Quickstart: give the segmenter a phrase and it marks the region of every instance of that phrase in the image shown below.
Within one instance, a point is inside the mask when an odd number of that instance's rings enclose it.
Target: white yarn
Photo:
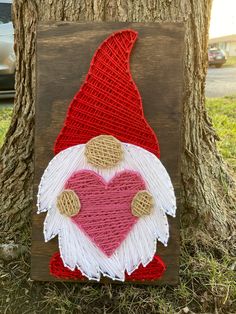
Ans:
[[[90,279],[100,280],[101,274],[116,280],[124,280],[124,274],[126,270],[130,274],[141,264],[146,265],[152,260],[156,250],[156,241],[157,239],[166,245],[169,237],[169,230],[167,218],[165,212],[175,217],[176,207],[176,202],[173,187],[169,175],[160,161],[155,155],[141,148],[131,144],[123,143],[124,156],[122,161],[115,167],[111,169],[97,169],[93,166],[87,163],[84,153],[85,145],[83,144],[71,147],[61,152],[52,159],[45,171],[40,182],[38,197],[38,213],[48,211],[44,224],[44,233],[45,241],[48,241],[59,234],[59,246],[60,252],[64,265],[73,270],[78,267],[84,275]],[[108,182],[118,172],[125,170],[134,170],[139,172],[146,183],[147,190],[153,195],[154,203],[154,207],[152,213],[148,216],[141,217],[131,230],[126,238],[112,256],[108,257],[73,223],[71,219],[60,214],[56,206],[56,199],[59,193],[63,190],[65,183],[74,172],[82,169],[94,170]]]

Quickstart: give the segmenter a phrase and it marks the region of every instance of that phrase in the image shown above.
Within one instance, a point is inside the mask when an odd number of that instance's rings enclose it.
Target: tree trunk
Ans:
[[[205,105],[205,84],[207,65],[208,32],[211,6],[211,0],[194,1],[190,0],[158,0],[154,1],[110,0],[84,0],[16,0],[13,6],[15,33],[15,48],[17,60],[16,73],[16,96],[12,121],[4,144],[1,150],[0,168],[1,172],[0,186],[1,192],[0,225],[1,239],[6,243],[12,241],[17,244],[28,245],[30,236],[30,213],[32,209],[33,148],[34,126],[35,76],[35,31],[37,21],[113,21],[168,22],[180,21],[186,24],[184,72],[184,98],[183,147],[181,159],[182,165],[182,185],[184,210],[182,216],[185,237],[191,239],[193,245],[198,242],[204,245],[209,244],[213,250],[220,250],[216,241],[225,240],[222,252],[228,249],[230,244],[226,240],[235,228],[235,220],[233,216],[231,189],[233,183],[216,148],[217,137],[207,116]]]

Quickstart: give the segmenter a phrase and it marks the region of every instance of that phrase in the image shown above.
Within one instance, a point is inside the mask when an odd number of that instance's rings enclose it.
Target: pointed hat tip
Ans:
[[[132,48],[137,38],[138,33],[131,29],[124,29],[115,32],[105,39],[96,51],[91,62],[89,71],[84,82],[70,104],[64,126],[56,140],[54,147],[55,154],[69,147],[80,144],[86,143],[92,138],[101,134],[112,135],[121,141],[133,144],[144,148],[159,157],[160,155],[158,142],[155,134],[144,117],[141,97],[130,72],[129,59]]]

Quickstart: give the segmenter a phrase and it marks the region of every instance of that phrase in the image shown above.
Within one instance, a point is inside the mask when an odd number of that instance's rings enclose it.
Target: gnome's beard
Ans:
[[[169,228],[166,213],[175,216],[176,204],[173,187],[168,174],[161,162],[156,156],[140,147],[130,144],[122,143],[124,154],[122,161],[116,166],[110,169],[98,169],[87,163],[84,152],[85,148],[84,144],[73,146],[61,152],[52,159],[44,173],[39,187],[38,202],[38,213],[48,211],[44,226],[44,233],[45,241],[48,241],[58,235],[59,241],[59,248],[61,257],[65,266],[73,270],[77,267],[84,275],[90,279],[100,280],[101,274],[110,278],[124,281],[125,277],[125,270],[130,275],[141,263],[145,266],[152,260],[156,250],[156,241],[158,240],[166,246],[169,236]],[[146,184],[146,189],[153,195],[154,205],[151,214],[146,216],[140,217],[121,244],[109,257],[101,250],[96,245],[70,218],[60,214],[56,204],[56,200],[59,194],[63,191],[65,184],[75,171],[84,170],[84,169],[93,171],[98,174],[108,183],[117,173],[126,170],[130,170],[138,172],[142,177]]]

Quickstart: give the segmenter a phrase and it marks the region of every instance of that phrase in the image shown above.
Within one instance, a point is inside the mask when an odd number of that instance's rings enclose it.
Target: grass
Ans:
[[[103,314],[107,313],[134,314],[154,313],[158,314],[205,313],[236,313],[236,285],[235,278],[236,260],[229,255],[224,243],[216,243],[214,239],[206,239],[205,233],[198,231],[191,232],[190,228],[181,228],[181,249],[180,272],[180,284],[176,287],[165,286],[161,287],[143,286],[119,286],[88,284],[58,283],[46,283],[34,282],[29,279],[29,253],[23,254],[15,261],[0,261],[0,289],[1,293],[0,302],[0,313],[18,313],[23,314],[30,313],[63,313],[79,313]],[[235,140],[236,128],[235,119],[236,97],[226,97],[207,100],[207,108],[220,139],[218,146],[221,153],[230,166],[235,167]],[[2,142],[11,118],[11,109],[0,107],[0,142]],[[30,233],[27,233],[21,237],[28,237]],[[194,233],[194,237],[190,236]]]
[[[232,167],[235,172],[236,170],[236,111],[236,96],[229,96],[231,97],[217,98],[211,98],[207,99],[207,107],[209,114],[212,119],[213,124],[220,139],[218,143],[218,148],[223,157],[228,164]]]
[[[236,56],[230,56],[232,57],[228,57],[226,63],[222,66],[225,67],[236,67]]]
[[[1,147],[4,141],[5,135],[8,129],[11,119],[12,112],[12,108],[8,106],[0,105],[0,147]]]

